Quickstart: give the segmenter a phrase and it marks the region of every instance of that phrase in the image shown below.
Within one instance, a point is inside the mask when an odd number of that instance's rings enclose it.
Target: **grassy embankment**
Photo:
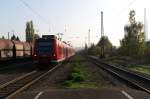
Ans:
[[[129,69],[135,71],[139,72],[150,75],[150,66],[130,66]]]
[[[143,64],[139,64],[135,62],[134,62],[130,59],[126,59],[114,57],[114,58],[103,59],[106,61],[110,63],[111,64],[113,64],[119,66],[120,65],[125,67],[129,69],[134,71],[139,72],[150,75],[150,64],[146,64],[146,66],[143,62]]]

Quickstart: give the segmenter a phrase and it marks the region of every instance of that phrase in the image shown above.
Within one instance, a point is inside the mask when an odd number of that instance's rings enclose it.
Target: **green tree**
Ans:
[[[37,39],[41,37],[37,34],[34,34],[34,39]]]
[[[5,39],[4,35],[3,37],[2,35],[2,39]]]
[[[33,23],[34,22],[30,21],[31,31],[30,29],[31,33],[31,38],[33,42],[34,39],[34,30]]]
[[[144,52],[145,45],[145,41],[144,32],[142,31],[143,29],[143,24],[140,22],[136,22],[135,17],[135,11],[133,10],[131,10],[129,14],[129,24],[127,25],[125,25],[124,29],[125,33],[124,37],[120,42],[121,47],[120,48],[122,54],[128,56],[135,57],[139,57],[143,56]]]
[[[102,47],[104,49],[103,54],[105,55],[103,56],[108,56],[112,51],[112,47],[113,47],[111,42],[110,41],[107,36],[103,36],[98,43],[97,46],[99,46],[101,49],[102,50]],[[100,55],[102,52],[103,51],[101,51]]]
[[[16,40],[19,41],[20,41],[19,37],[17,35]]]
[[[33,42],[34,38],[34,28],[33,23],[34,22],[30,21],[26,23],[26,31],[25,29],[26,33],[26,41],[29,42]]]
[[[11,36],[11,40],[16,40],[16,36],[14,34]]]
[[[30,23],[28,21],[26,24],[26,41],[29,42],[30,42]]]
[[[85,50],[87,50],[88,49],[87,44],[86,42],[85,44]]]
[[[14,33],[11,37],[11,41],[12,40],[20,41],[19,37],[14,35]]]
[[[88,48],[88,53],[92,54],[93,56],[96,52],[95,53],[96,49],[96,46],[93,44],[92,43],[89,49]],[[85,45],[85,47],[86,47],[86,46]]]

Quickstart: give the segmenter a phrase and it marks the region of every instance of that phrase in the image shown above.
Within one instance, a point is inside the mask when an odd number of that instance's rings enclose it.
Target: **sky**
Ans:
[[[94,43],[95,44],[99,41],[101,32],[101,13],[99,12],[103,11],[104,15],[104,33],[110,40],[115,46],[119,46],[120,42],[124,35],[124,26],[129,23],[128,22],[128,14],[130,10],[134,9],[136,12],[136,20],[139,21],[143,22],[144,20],[144,8],[146,8],[147,18],[147,23],[150,23],[150,19],[148,19],[150,15],[150,5],[149,7],[150,1],[148,0],[0,0],[0,36],[1,38],[3,34],[7,39],[7,33],[10,32],[10,36],[14,34],[18,36],[21,40],[25,41],[25,34],[26,22],[32,20],[36,31],[40,36],[43,35],[51,35],[59,33],[63,33],[63,40],[66,41],[70,41],[73,46],[76,47],[84,47],[85,43],[87,43],[88,31],[90,28],[90,43]],[[148,25],[148,32],[150,31],[150,25]],[[149,34],[148,34],[148,38],[150,38]]]

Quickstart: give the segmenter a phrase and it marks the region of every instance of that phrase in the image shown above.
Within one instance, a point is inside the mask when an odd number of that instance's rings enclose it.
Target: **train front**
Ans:
[[[52,60],[54,56],[53,57],[55,44],[54,42],[55,40],[55,36],[43,36],[43,37],[38,39],[35,41],[34,50],[33,57],[34,61],[36,61],[40,66],[44,64],[44,65],[47,64],[51,63],[51,59]]]

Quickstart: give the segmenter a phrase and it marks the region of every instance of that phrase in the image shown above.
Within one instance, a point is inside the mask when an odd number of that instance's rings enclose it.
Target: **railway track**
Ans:
[[[131,86],[132,84],[132,86],[144,91],[150,94],[150,78],[147,78],[147,77],[136,73],[128,70],[126,69],[121,68],[113,65],[111,65],[105,62],[99,60],[98,58],[89,56],[88,57],[91,61],[92,62],[102,69],[117,77],[121,79]]]
[[[0,99],[5,99],[3,98],[7,99],[11,99],[14,95],[16,95],[30,86],[36,82],[50,73],[57,69],[60,65],[58,65],[54,67],[49,70],[45,71],[40,71],[40,72],[36,70],[29,73],[13,80],[4,84],[0,86]]]

